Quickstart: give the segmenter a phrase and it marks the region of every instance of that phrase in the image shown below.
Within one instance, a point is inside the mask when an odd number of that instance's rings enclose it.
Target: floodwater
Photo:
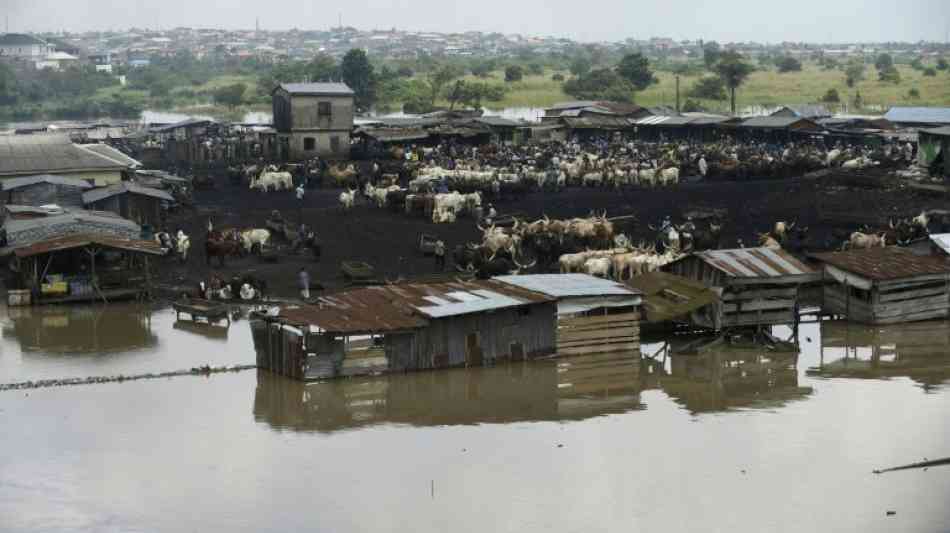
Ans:
[[[0,393],[0,531],[517,531],[912,531],[950,531],[950,467],[873,475],[873,469],[950,456],[950,327],[945,323],[882,329],[831,323],[801,325],[801,354],[770,353],[759,349],[717,348],[702,355],[670,355],[661,344],[644,345],[642,357],[598,356],[308,384],[295,383],[260,371]],[[96,307],[4,313],[0,363],[2,382],[254,362],[248,324],[239,320],[225,332],[177,326],[172,312],[133,306]]]

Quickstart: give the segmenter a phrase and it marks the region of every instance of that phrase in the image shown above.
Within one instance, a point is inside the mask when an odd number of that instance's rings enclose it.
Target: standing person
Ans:
[[[310,277],[305,267],[301,267],[298,273],[298,283],[300,288],[301,296],[304,300],[310,300]]]
[[[434,254],[436,266],[437,270],[441,272],[445,270],[445,243],[441,240],[437,240],[434,247]]]
[[[708,170],[708,165],[703,155],[701,155],[698,164],[699,170],[702,177],[705,178]]]

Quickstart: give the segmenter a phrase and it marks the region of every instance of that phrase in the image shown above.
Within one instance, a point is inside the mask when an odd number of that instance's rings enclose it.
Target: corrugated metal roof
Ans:
[[[571,128],[578,129],[594,129],[605,128],[612,129],[625,128],[629,126],[629,122],[625,118],[609,115],[592,115],[594,116],[576,117],[562,117],[564,124]]]
[[[354,95],[353,91],[346,83],[286,83],[279,86],[282,89],[293,95],[330,96],[349,96]]]
[[[475,122],[495,127],[518,127],[524,125],[523,121],[513,120],[498,116],[485,116],[473,119]]]
[[[882,248],[878,247],[870,249],[816,254],[811,256],[838,269],[875,281],[887,281],[926,275],[950,274],[950,258],[934,256],[918,256],[906,248],[892,247]]]
[[[139,225],[132,221],[125,219],[114,214],[95,211],[79,210],[81,211],[65,211],[60,214],[55,214],[33,218],[19,218],[7,219],[2,226],[7,230],[9,247],[14,248],[30,245],[40,241],[64,236],[80,234],[100,234],[130,238],[140,235],[141,229]]]
[[[18,188],[44,183],[73,187],[84,189],[89,189],[93,187],[88,181],[77,178],[74,178],[45,174],[28,176],[5,179],[0,182],[0,190],[7,191],[14,190]]]
[[[950,125],[950,107],[899,107],[891,107],[884,116],[887,120],[898,123],[946,124]]]
[[[950,136],[950,126],[943,126],[943,127],[925,130],[922,130],[921,133],[925,133],[930,135],[939,136]]]
[[[46,41],[30,35],[26,34],[7,33],[0,35],[0,45],[5,46],[30,45],[44,45],[48,44]]]
[[[286,307],[279,312],[279,317],[300,326],[315,326],[329,333],[344,334],[403,331],[421,328],[428,324],[427,319],[462,315],[554,301],[547,296],[493,280],[483,281],[391,285],[350,290],[320,298],[317,305]]]
[[[676,116],[661,115],[657,116],[653,116],[645,117],[636,121],[635,124],[639,126],[667,126],[672,127],[690,124],[698,119],[690,117]]]
[[[129,168],[128,165],[73,144],[67,136],[57,135],[14,135],[10,136],[0,136],[0,175],[53,174],[58,171],[109,170],[123,170]]]
[[[170,124],[154,127],[150,131],[158,133],[167,133],[179,128],[191,128],[208,126],[214,122],[208,119],[190,119],[192,118]]]
[[[127,193],[137,194],[151,197],[165,201],[173,202],[174,198],[168,193],[161,190],[143,186],[130,182],[123,182],[116,184],[91,190],[83,193],[83,203],[87,205],[116,195]]]
[[[429,133],[423,129],[401,128],[361,128],[355,133],[365,135],[381,142],[395,142],[419,140],[423,140],[429,138]]]
[[[932,234],[929,239],[937,246],[946,253],[950,256],[950,233],[946,233],[942,234]]]
[[[123,250],[154,255],[162,255],[162,249],[155,241],[126,239],[97,234],[76,234],[37,242],[28,246],[17,248],[14,252],[17,257],[27,257],[65,250],[84,247],[91,245],[96,245]]]
[[[589,296],[636,296],[640,294],[638,290],[630,288],[622,284],[585,274],[540,274],[536,275],[524,275],[502,276],[493,278],[501,282],[556,298],[582,297]]]
[[[727,250],[712,250],[700,252],[693,255],[731,277],[738,278],[763,278],[793,276],[815,276],[816,272],[785,251],[761,247]]]
[[[778,129],[788,128],[801,122],[803,126],[812,129],[817,129],[818,125],[811,120],[797,117],[779,117],[770,116],[766,117],[751,117],[743,120],[739,127],[748,128],[755,128]]]
[[[599,103],[596,101],[570,101],[568,102],[563,102],[555,104],[548,108],[548,110],[553,110],[555,111],[560,110],[580,108],[589,107],[597,105]]]
[[[783,112],[788,111],[795,115],[796,117],[813,119],[818,118],[831,117],[832,113],[823,105],[817,104],[797,104],[784,106],[772,114],[773,117]]]
[[[107,144],[95,143],[97,144],[86,144],[78,145],[79,147],[88,151],[91,151],[116,163],[130,167],[141,167],[142,163],[132,158],[120,151]]]

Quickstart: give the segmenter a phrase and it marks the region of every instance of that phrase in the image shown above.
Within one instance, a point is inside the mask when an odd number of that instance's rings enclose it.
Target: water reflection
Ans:
[[[734,349],[718,349],[699,355],[670,355],[669,371],[658,379],[659,387],[668,395],[693,413],[716,412],[739,408],[769,409],[781,407],[789,402],[806,398],[813,392],[812,388],[800,386],[797,369],[798,353],[772,353],[756,350]]]
[[[640,409],[640,359],[638,355],[614,355],[581,356],[557,360],[509,364],[485,368],[457,369],[306,384],[285,379],[265,371],[259,371],[254,404],[254,418],[273,427],[292,430],[330,432],[383,423],[398,423],[419,426],[432,426],[539,421],[577,420]]]
[[[809,370],[809,374],[818,376],[869,379],[899,377],[907,377],[922,385],[927,390],[950,380],[950,324],[942,321],[916,323],[897,326],[866,326],[837,321],[821,323],[822,342],[820,365]]]
[[[139,350],[158,345],[158,337],[152,332],[151,310],[148,306],[128,305],[113,306],[107,305],[73,305],[69,306],[47,306],[8,308],[7,313],[9,318],[2,330],[3,339],[18,342],[22,352],[65,353],[86,353],[107,354]]]

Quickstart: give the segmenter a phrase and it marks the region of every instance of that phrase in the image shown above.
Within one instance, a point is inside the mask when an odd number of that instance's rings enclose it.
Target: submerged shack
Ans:
[[[817,254],[811,256],[822,264],[825,283],[823,291],[823,310],[827,313],[845,316],[851,321],[868,324],[892,324],[950,317],[950,258],[943,255],[917,255],[912,250],[896,247],[888,247]]]
[[[287,306],[268,314],[256,313],[251,321],[258,366],[295,379],[309,380],[397,371],[408,371],[489,364],[499,361],[527,359],[552,354],[556,349],[556,301],[551,297],[494,280],[482,281],[394,285],[362,288],[320,298],[314,305]]]
[[[691,314],[691,322],[697,326],[718,331],[724,328],[789,324],[797,322],[800,290],[806,284],[816,282],[821,278],[819,274],[785,251],[761,247],[729,250],[715,250],[698,252],[667,265],[663,270],[702,283],[720,296],[718,300]]]
[[[545,295],[557,301],[557,355],[569,355],[637,351],[640,349],[640,310],[643,298],[639,291],[615,282],[584,274],[543,274],[539,275],[519,275],[497,277],[498,281]]]

